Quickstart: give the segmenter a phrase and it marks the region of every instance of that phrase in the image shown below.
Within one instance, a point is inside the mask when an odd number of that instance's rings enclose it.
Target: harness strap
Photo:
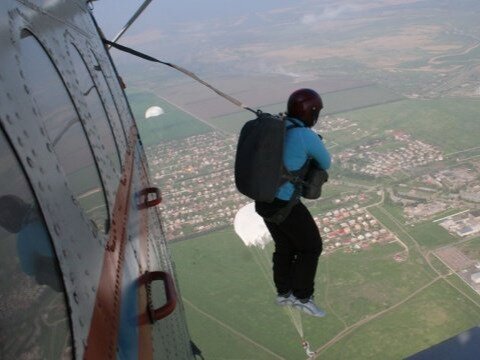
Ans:
[[[264,217],[264,220],[270,222],[277,224],[277,225],[284,221],[290,213],[293,208],[299,201],[301,196],[302,190],[302,186],[306,184],[304,180],[306,174],[309,168],[310,162],[308,158],[304,165],[300,169],[293,171],[288,171],[284,165],[282,165],[282,178],[290,182],[294,185],[294,191],[287,205],[278,210],[275,214],[269,217]],[[292,125],[288,125],[286,128],[287,131],[293,128],[300,127],[300,125],[293,123]]]

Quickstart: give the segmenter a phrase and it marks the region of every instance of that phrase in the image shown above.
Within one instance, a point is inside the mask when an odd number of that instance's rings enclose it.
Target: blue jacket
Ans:
[[[325,170],[329,169],[331,162],[331,157],[319,136],[312,129],[305,126],[300,120],[293,118],[287,118],[286,127],[294,123],[298,126],[286,131],[284,147],[284,164],[288,171],[292,171],[299,170],[305,163],[310,157],[316,166]],[[294,185],[290,182],[285,182],[279,189],[276,195],[277,198],[283,200],[290,200],[294,191]]]

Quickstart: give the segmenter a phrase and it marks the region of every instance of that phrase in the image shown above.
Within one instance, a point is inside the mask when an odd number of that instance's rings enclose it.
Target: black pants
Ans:
[[[273,255],[273,275],[275,285],[279,294],[283,294],[292,291],[296,297],[302,299],[308,298],[314,293],[314,281],[319,257],[322,251],[322,240],[317,226],[307,208],[300,201],[292,209],[290,213],[284,221],[279,224],[275,224],[271,222],[265,221],[267,227],[274,240],[275,246],[275,251]],[[256,211],[262,216],[266,217],[271,216],[272,212],[286,204],[284,201],[276,200],[271,204],[256,202]]]

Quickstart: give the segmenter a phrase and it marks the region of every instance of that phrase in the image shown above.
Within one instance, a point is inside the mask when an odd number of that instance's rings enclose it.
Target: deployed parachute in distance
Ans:
[[[155,117],[164,114],[164,110],[161,107],[157,106],[152,106],[147,109],[145,113],[145,118],[147,119],[151,117]]]
[[[234,229],[236,233],[242,240],[246,246],[254,246],[263,249],[272,239],[270,234],[263,220],[255,211],[255,205],[253,201],[241,208],[237,213],[234,220]]]

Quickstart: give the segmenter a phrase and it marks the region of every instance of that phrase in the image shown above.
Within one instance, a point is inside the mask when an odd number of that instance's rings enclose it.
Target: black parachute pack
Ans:
[[[243,126],[238,140],[235,163],[235,181],[237,189],[243,194],[252,199],[258,201],[270,203],[274,200],[279,187],[286,182],[289,181],[296,185],[300,185],[307,169],[306,166],[296,171],[288,171],[285,167],[283,161],[283,150],[286,131],[298,125],[290,125],[286,128],[285,119],[283,116],[259,112],[257,118],[249,121]]]

